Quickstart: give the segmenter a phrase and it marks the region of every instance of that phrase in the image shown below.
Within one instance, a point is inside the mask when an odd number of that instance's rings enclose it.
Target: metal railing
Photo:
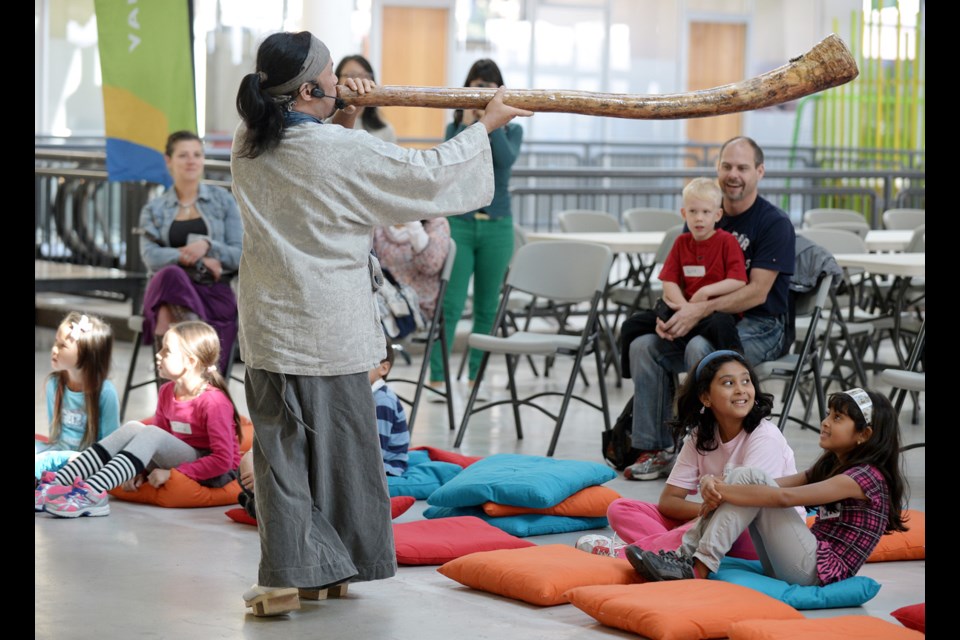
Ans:
[[[556,167],[645,167],[666,168],[715,166],[721,145],[714,143],[631,142],[553,141],[524,140],[516,166],[533,168]],[[904,150],[876,148],[818,147],[763,145],[766,168],[787,170],[804,168],[842,170],[923,170],[925,166],[925,152],[921,150]],[[400,144],[431,146],[438,144],[443,140],[434,138],[399,139]]]
[[[512,174],[511,189],[514,218],[522,227],[538,230],[550,230],[557,226],[556,213],[566,209],[591,209],[604,211],[620,219],[624,210],[634,207],[659,207],[679,210],[682,187],[693,177],[716,175],[712,166],[687,168],[535,168],[515,167]],[[912,198],[923,197],[926,172],[917,170],[828,170],[812,169],[767,170],[760,186],[761,194],[788,213],[798,226],[805,210],[822,207],[846,208],[860,211],[873,228],[881,227],[881,211],[898,205],[901,192],[909,190]]]
[[[134,271],[144,271],[132,230],[136,225],[141,207],[149,200],[151,191],[156,185],[108,182],[106,170],[48,167],[35,167],[35,258],[40,259],[117,268]]]
[[[523,146],[529,161],[536,157],[538,164],[556,160],[567,166],[515,165],[510,185],[516,223],[533,230],[557,229],[556,214],[565,209],[579,208],[605,210],[619,219],[626,208],[645,206],[679,209],[681,189],[693,177],[715,175],[713,165],[706,159],[719,148],[715,145],[632,145],[635,151],[649,160],[648,166],[571,166],[574,158],[588,158],[616,165],[630,155],[622,150],[630,146],[607,143],[528,143]],[[58,147],[35,148],[35,258],[144,271],[135,232],[143,205],[161,191],[159,184],[108,182],[103,149],[69,149]],[[817,207],[842,207],[861,211],[872,228],[880,227],[882,210],[896,206],[923,206],[925,195],[925,170],[898,167],[886,169],[820,169],[811,167],[780,169],[769,166],[759,187],[762,194],[789,213],[798,226],[804,210]],[[229,159],[208,156],[206,163],[207,182],[230,188]],[[803,150],[811,164],[831,150]],[[923,155],[903,154],[912,163]],[[695,157],[701,165],[686,166]]]

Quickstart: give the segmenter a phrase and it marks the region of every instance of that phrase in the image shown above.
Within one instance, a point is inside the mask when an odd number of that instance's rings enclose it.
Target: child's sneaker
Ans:
[[[104,492],[97,492],[85,482],[79,482],[70,488],[69,492],[46,501],[44,510],[52,515],[59,517],[72,518],[84,516],[108,516],[110,512],[108,493]]]
[[[619,551],[626,545],[615,535],[611,538],[606,536],[595,534],[587,534],[579,538],[575,546],[578,549],[594,555],[617,557]]]
[[[624,478],[631,480],[655,480],[669,475],[674,465],[675,460],[674,455],[664,449],[659,451],[648,451],[641,454],[635,463],[624,470]]]
[[[47,500],[69,493],[74,487],[55,484],[56,476],[55,472],[45,471],[42,474],[38,484],[35,488],[35,512],[40,512],[44,510],[44,506]]]

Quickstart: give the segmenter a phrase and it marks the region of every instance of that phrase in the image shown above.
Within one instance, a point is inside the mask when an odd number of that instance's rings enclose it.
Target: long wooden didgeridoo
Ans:
[[[787,64],[748,80],[709,89],[678,94],[642,95],[598,93],[569,90],[506,90],[504,101],[508,105],[536,112],[555,112],[637,119],[677,119],[716,116],[773,106],[846,83],[857,77],[859,72],[855,61],[843,41],[832,33],[808,52],[790,60]],[[384,85],[377,87],[362,96],[343,86],[339,86],[340,96],[346,105],[365,106],[401,106],[458,109],[483,109],[497,91],[489,88],[446,88]]]

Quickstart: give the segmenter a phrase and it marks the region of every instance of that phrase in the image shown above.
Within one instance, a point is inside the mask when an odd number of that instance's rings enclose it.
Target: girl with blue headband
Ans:
[[[743,531],[748,531],[761,559],[764,574],[796,585],[824,586],[856,575],[885,533],[907,530],[903,515],[907,485],[899,465],[900,446],[897,414],[885,396],[858,388],[832,394],[828,402],[829,412],[821,424],[820,445],[824,452],[808,470],[779,478],[763,470],[747,467],[734,469],[723,478],[712,477],[703,480],[700,491],[704,500],[699,524],[686,533],[678,550],[656,553],[628,546],[624,553],[639,574],[649,581],[704,578],[719,568],[720,562]],[[810,528],[793,507],[809,505],[817,510],[816,520]]]
[[[704,479],[724,476],[733,467],[748,466],[760,468],[775,478],[796,473],[794,454],[779,428],[769,419],[774,397],[761,391],[752,368],[737,351],[722,350],[709,353],[688,374],[677,395],[677,419],[671,424],[676,442],[683,439],[683,444],[657,504],[621,498],[610,504],[607,514],[610,525],[624,543],[651,550],[678,548],[684,533],[694,525],[701,512],[701,503],[687,499],[696,495]],[[752,559],[757,557],[748,536],[743,536],[732,549],[731,555]]]

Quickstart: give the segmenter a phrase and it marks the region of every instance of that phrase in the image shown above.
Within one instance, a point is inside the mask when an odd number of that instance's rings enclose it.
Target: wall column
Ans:
[[[357,46],[353,41],[353,36],[351,27],[352,7],[353,3],[343,0],[304,0],[301,29],[309,31],[326,44],[330,51],[335,68],[341,58],[358,52]]]

